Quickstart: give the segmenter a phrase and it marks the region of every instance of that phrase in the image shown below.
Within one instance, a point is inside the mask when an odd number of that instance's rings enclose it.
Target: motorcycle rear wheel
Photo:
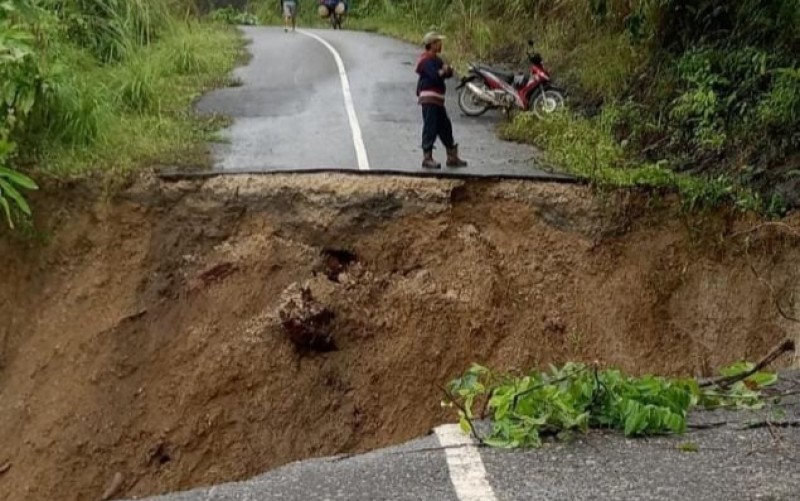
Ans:
[[[480,116],[487,112],[491,107],[481,101],[472,93],[466,85],[459,90],[458,101],[459,107],[466,116],[475,117]],[[482,86],[484,84],[476,84]]]
[[[538,94],[531,106],[531,111],[540,119],[557,112],[564,108],[564,98],[561,93],[553,89],[547,89]]]

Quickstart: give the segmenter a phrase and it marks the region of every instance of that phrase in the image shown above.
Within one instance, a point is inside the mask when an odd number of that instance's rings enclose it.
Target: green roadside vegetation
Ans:
[[[24,199],[25,191],[35,187],[31,179],[59,178],[98,175],[108,180],[119,180],[138,168],[159,165],[201,166],[207,163],[206,142],[213,138],[223,119],[216,117],[199,117],[190,106],[207,89],[227,84],[228,75],[242,54],[242,42],[235,30],[224,24],[202,21],[192,0],[0,0],[0,212],[10,225],[25,218],[31,211]]]
[[[418,42],[426,31],[434,28],[447,34],[446,55],[463,70],[467,61],[476,59],[507,64],[521,70],[526,41],[532,37],[558,83],[568,88],[570,107],[564,114],[543,121],[522,113],[501,129],[505,139],[535,144],[543,149],[546,159],[560,168],[605,187],[647,187],[677,190],[690,207],[713,207],[724,203],[773,216],[781,216],[789,208],[800,204],[800,0],[565,0],[557,2],[542,0],[355,0],[348,26]]]
[[[347,28],[374,31],[416,42],[427,30],[438,29],[448,35],[447,56],[463,69],[466,62],[475,58],[521,68],[527,38],[533,38],[557,81],[568,89],[570,106],[565,113],[542,121],[523,113],[501,128],[504,138],[539,145],[549,162],[602,186],[675,189],[692,208],[728,204],[778,217],[800,203],[800,29],[800,0],[690,0],[396,0],[351,0]],[[241,43],[235,31],[218,23],[201,22],[198,6],[247,5],[243,13],[231,7],[216,10],[206,18],[235,24],[277,24],[281,20],[278,0],[228,2],[184,0],[0,0],[0,213],[13,220],[29,211],[23,197],[35,179],[102,172],[113,176],[152,163],[196,165],[205,161],[204,142],[216,132],[221,120],[194,116],[188,106],[203,90],[223,84],[234,63]],[[316,13],[317,1],[300,0],[301,25],[324,26]]]
[[[544,437],[568,438],[575,433],[585,433],[591,428],[618,430],[631,437],[684,433],[687,429],[687,418],[693,408],[763,409],[771,411],[780,422],[782,410],[778,406],[782,396],[769,388],[779,380],[775,373],[760,371],[757,364],[740,362],[721,370],[719,377],[701,381],[691,378],[670,378],[651,376],[632,376],[615,369],[601,369],[595,365],[568,363],[561,367],[551,366],[548,371],[535,370],[523,375],[494,372],[483,366],[475,364],[460,377],[448,383],[442,405],[456,409],[463,432],[472,434],[483,444],[495,447],[540,447]],[[475,420],[491,418],[491,430],[482,434],[475,425]],[[794,350],[794,344],[786,340],[781,350]]]

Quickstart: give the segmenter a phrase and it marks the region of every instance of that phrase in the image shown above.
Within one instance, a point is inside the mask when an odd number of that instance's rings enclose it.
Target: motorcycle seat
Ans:
[[[509,84],[513,83],[515,77],[514,73],[501,68],[497,68],[481,64],[476,65],[480,69],[488,71],[492,73],[500,78]]]

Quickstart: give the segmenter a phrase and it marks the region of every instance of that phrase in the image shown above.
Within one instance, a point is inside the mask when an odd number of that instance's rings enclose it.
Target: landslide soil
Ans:
[[[636,372],[703,375],[736,359],[760,357],[794,327],[776,312],[775,299],[791,313],[800,272],[797,239],[784,227],[721,213],[687,216],[666,199],[656,208],[651,197],[595,194],[587,187],[516,182],[473,182],[315,175],[311,176],[235,177],[167,183],[144,179],[109,200],[82,186],[64,186],[39,200],[39,231],[26,237],[0,237],[0,466],[10,466],[0,477],[0,500],[97,500],[115,476],[122,480],[117,496],[134,497],[249,477],[277,465],[307,457],[362,451],[416,437],[454,416],[439,406],[440,386],[476,361],[500,369],[518,370],[570,360],[597,361]],[[288,292],[304,286],[335,315],[329,330],[336,348],[323,353],[297,349],[283,332],[278,311]],[[355,257],[350,263],[331,263],[331,255]]]

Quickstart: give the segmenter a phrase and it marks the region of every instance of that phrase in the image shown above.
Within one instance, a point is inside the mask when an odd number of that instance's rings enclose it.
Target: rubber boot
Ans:
[[[440,169],[442,165],[434,160],[432,151],[430,152],[424,152],[424,157],[422,163],[422,167],[428,169]]]
[[[457,144],[450,148],[447,149],[447,157],[446,166],[456,168],[461,167],[465,167],[469,164],[465,161],[460,159],[458,151],[458,146]]]

